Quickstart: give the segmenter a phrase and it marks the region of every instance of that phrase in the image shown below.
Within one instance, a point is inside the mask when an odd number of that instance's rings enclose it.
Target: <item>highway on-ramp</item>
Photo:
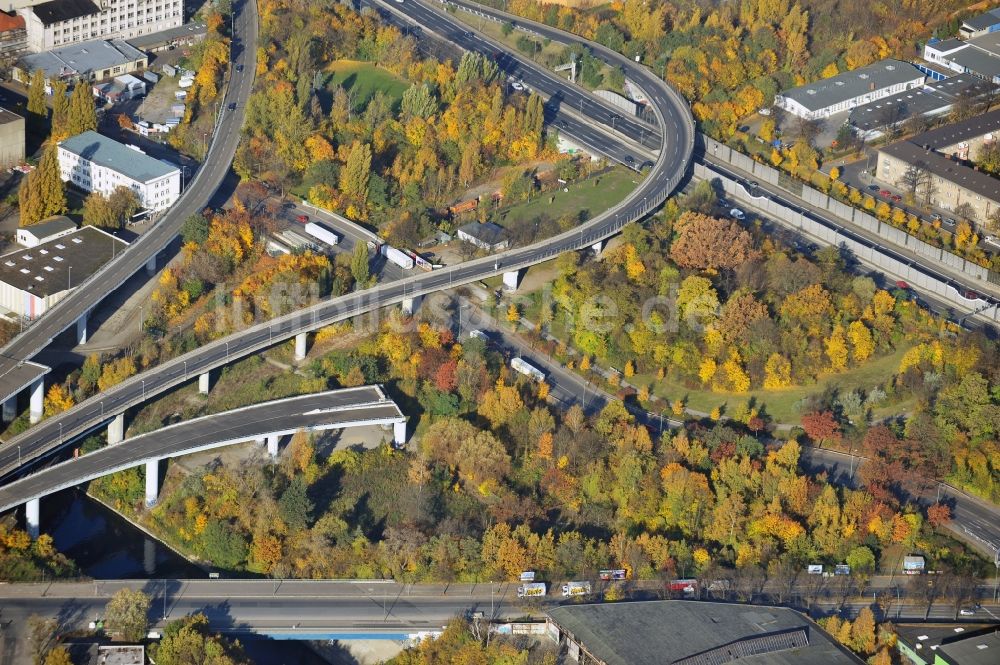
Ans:
[[[34,459],[62,446],[67,440],[91,430],[112,417],[156,395],[194,379],[199,375],[247,355],[270,347],[299,333],[306,332],[414,297],[510,271],[518,270],[552,258],[564,252],[582,249],[615,234],[626,225],[643,217],[658,207],[677,187],[688,171],[695,140],[694,122],[687,104],[677,92],[642,68],[633,64],[634,72],[629,72],[630,78],[643,87],[667,139],[656,162],[636,189],[625,200],[574,229],[532,245],[449,267],[324,301],[305,309],[259,324],[206,344],[197,349],[130,378],[116,386],[84,401],[64,413],[50,417],[9,441],[0,452],[0,475],[7,475],[21,467],[23,462]],[[573,84],[565,81],[554,80],[549,95]]]
[[[137,466],[145,461],[174,457],[229,444],[262,438],[270,435],[291,433],[298,430],[322,430],[364,425],[388,425],[405,419],[397,405],[376,386],[362,386],[274,400],[175,423],[46,468],[0,487],[0,512],[14,508],[29,498],[43,497],[58,491],[122,470]],[[393,440],[391,431],[386,438]]]
[[[245,110],[254,82],[258,19],[255,0],[236,0],[232,3],[234,34],[233,59],[229,84],[219,104],[219,115],[208,152],[204,162],[177,202],[124,252],[74,289],[62,300],[0,350],[0,402],[23,387],[22,382],[8,379],[23,371],[23,364],[44,348],[57,336],[95,308],[103,298],[123,284],[173,241],[179,232],[185,219],[204,208],[218,188],[229,170],[239,142]],[[227,110],[230,104],[236,104],[236,111]],[[243,65],[243,72],[236,71],[236,65]]]

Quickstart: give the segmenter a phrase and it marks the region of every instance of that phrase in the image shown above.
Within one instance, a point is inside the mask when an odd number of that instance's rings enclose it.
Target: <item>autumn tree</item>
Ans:
[[[363,205],[367,201],[368,193],[368,186],[371,169],[372,154],[368,144],[356,142],[352,147],[346,163],[341,172],[340,183],[341,190],[348,196],[353,198]]]
[[[169,623],[163,631],[163,638],[149,647],[151,659],[160,665],[252,665],[252,661],[246,656],[238,642],[234,643],[210,630],[208,619],[203,613],[197,613]]]
[[[695,212],[684,212],[676,224],[679,231],[678,236],[670,248],[670,256],[679,265],[687,268],[710,269],[734,269],[752,258],[756,255],[751,236],[735,222],[719,219]]]
[[[827,440],[834,441],[840,438],[839,424],[830,410],[819,412],[811,412],[803,415],[801,420],[803,428],[808,436],[815,441],[821,444]]]
[[[66,120],[66,135],[72,137],[87,131],[97,131],[96,107],[93,95],[88,85],[79,82],[74,89],[69,101]]]
[[[49,389],[46,394],[44,402],[44,415],[49,416],[57,414],[67,410],[74,405],[74,400],[72,394],[62,384],[54,383]]]
[[[44,120],[47,116],[47,108],[45,100],[45,75],[43,69],[36,69],[31,75],[28,87],[26,111],[34,115],[36,120]]]
[[[23,181],[19,191],[20,225],[25,226],[34,224],[53,215],[66,213],[67,209],[65,186],[60,175],[56,146],[51,143],[45,147],[37,168],[30,172]]]
[[[140,590],[133,590],[127,587],[119,590],[111,597],[105,609],[105,622],[109,631],[119,635],[126,641],[137,642],[145,637],[148,625],[148,616],[151,600],[147,594]]]
[[[52,105],[53,109],[52,116],[52,140],[58,141],[68,136],[66,133],[66,124],[68,119],[69,105],[70,99],[67,93],[68,89],[66,82],[58,78],[52,82]]]
[[[351,257],[351,273],[354,277],[357,288],[365,288],[370,278],[369,258],[368,249],[365,243],[357,242]]]

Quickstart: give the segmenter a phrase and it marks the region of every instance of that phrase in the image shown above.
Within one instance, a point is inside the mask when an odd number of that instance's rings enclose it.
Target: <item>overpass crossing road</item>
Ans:
[[[401,426],[394,434],[405,434],[405,417],[395,403],[386,397],[379,386],[363,386],[306,395],[267,402],[176,423],[49,467],[0,487],[0,513],[20,504],[109,474],[145,463],[251,440],[267,441],[270,453],[277,454],[278,437],[300,430],[325,430],[368,425]],[[157,492],[147,484],[152,496],[147,496],[148,503],[154,501]],[[395,436],[396,442],[401,443],[402,436]],[[158,478],[146,482],[158,483]]]
[[[540,242],[495,255],[323,301],[313,306],[251,327],[215,341],[133,377],[114,387],[42,422],[8,441],[0,452],[0,476],[5,476],[20,468],[23,463],[60,447],[69,439],[84,433],[137,404],[241,357],[263,350],[291,337],[386,306],[433,292],[505,273],[516,275],[518,271],[566,252],[587,248],[620,231],[625,225],[643,217],[656,208],[675,190],[688,171],[695,142],[694,122],[687,104],[677,92],[641,67],[625,59],[629,77],[644,89],[659,123],[668,138],[655,163],[639,186],[625,200],[574,229]]]
[[[78,286],[62,300],[0,350],[0,401],[5,401],[23,387],[6,377],[24,372],[24,363],[38,353],[56,337],[94,309],[104,297],[123,284],[135,273],[155,260],[157,254],[166,249],[178,234],[185,219],[203,208],[221,184],[229,169],[239,142],[245,110],[254,82],[258,16],[254,0],[236,0],[232,3],[234,36],[232,48],[231,77],[224,96],[219,104],[220,112],[205,161],[178,200],[152,228],[130,245],[128,249]],[[228,111],[228,104],[236,103],[236,111]],[[236,72],[236,65],[245,65],[242,72]]]

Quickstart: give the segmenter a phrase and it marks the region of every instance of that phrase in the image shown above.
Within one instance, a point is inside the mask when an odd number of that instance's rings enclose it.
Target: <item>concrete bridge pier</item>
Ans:
[[[13,421],[17,414],[17,394],[13,395],[3,402],[2,407],[2,422],[7,423]]]
[[[149,276],[152,276],[156,274],[156,267],[157,265],[155,253],[146,263],[146,271]]]
[[[107,432],[107,439],[108,445],[114,445],[120,443],[124,438],[124,413],[122,413],[117,415],[109,422]]]
[[[393,425],[394,442],[396,446],[402,446],[406,441],[406,424],[405,420],[400,422],[395,422]]]
[[[200,374],[199,377],[198,390],[200,394],[208,395],[210,388],[210,372],[207,371]]]
[[[35,498],[25,502],[25,513],[26,531],[32,539],[36,539],[39,535],[40,531],[40,498]]]
[[[280,436],[277,434],[271,434],[266,437],[266,442],[268,454],[273,459],[277,459],[279,452],[279,442]]]
[[[417,296],[415,297],[405,298],[401,303],[401,310],[407,315],[412,316],[419,307],[420,306],[421,296]]]
[[[76,323],[76,332],[77,344],[81,345],[86,343],[88,339],[88,322],[89,312],[80,316]]]
[[[43,416],[44,400],[44,380],[40,378],[31,384],[30,393],[29,418],[30,423],[34,424],[39,422]]]
[[[505,291],[515,291],[518,287],[521,276],[521,271],[519,270],[503,272],[503,283]]]
[[[159,484],[159,460],[154,459],[146,461],[145,478],[145,504],[147,508],[153,507],[157,503]]]
[[[595,255],[600,255],[604,248],[606,244],[606,240],[602,239],[593,244],[591,247]]]
[[[301,361],[305,359],[308,351],[307,342],[308,344],[308,334],[305,332],[296,334],[295,339],[295,344],[294,359],[297,361]]]

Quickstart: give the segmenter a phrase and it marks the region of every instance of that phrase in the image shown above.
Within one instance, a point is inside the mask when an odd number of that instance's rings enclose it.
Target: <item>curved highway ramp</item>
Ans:
[[[251,440],[266,441],[269,453],[276,456],[279,437],[301,430],[315,431],[374,425],[393,426],[395,443],[400,444],[405,436],[406,419],[394,401],[386,397],[380,386],[372,385],[323,392],[271,401],[181,422],[130,438],[86,455],[56,464],[0,488],[0,512],[28,502],[28,530],[37,529],[37,500],[44,496],[119,471],[147,464],[146,503],[154,503],[158,492],[158,464],[160,460]]]

